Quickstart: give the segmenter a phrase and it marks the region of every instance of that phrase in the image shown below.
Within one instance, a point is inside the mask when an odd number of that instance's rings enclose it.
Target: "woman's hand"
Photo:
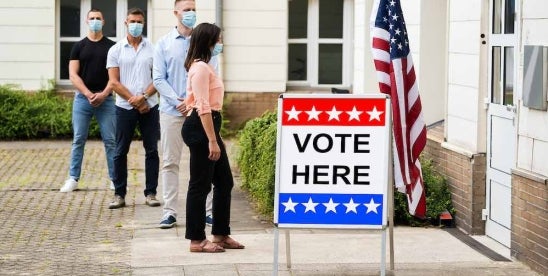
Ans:
[[[215,161],[219,160],[220,156],[221,153],[220,148],[216,140],[212,140],[214,141],[209,141],[209,154],[208,158],[213,161]]]

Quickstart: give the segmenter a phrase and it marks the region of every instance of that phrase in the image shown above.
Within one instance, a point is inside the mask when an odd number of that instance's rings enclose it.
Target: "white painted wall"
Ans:
[[[18,1],[0,1],[0,33],[3,37],[0,41],[0,84],[16,84],[26,90],[35,90],[48,88],[48,81],[55,79],[55,62],[56,58],[55,43],[55,0],[20,0]]]
[[[224,63],[224,82],[226,91],[233,92],[286,92],[287,72],[287,1],[231,0],[233,1],[224,1],[224,23],[224,51],[223,55]]]
[[[484,152],[485,146],[484,135],[479,133],[486,130],[479,127],[485,124],[480,110],[484,95],[480,88],[480,54],[481,10],[482,12],[481,1],[473,0],[449,0],[449,22],[448,63],[447,106],[447,116],[445,125],[447,142],[453,146],[472,152]]]
[[[517,167],[523,169],[548,177],[548,162],[546,162],[546,153],[548,153],[548,111],[533,110],[523,106],[520,98],[520,106],[518,116],[518,142]],[[522,11],[522,45],[541,45],[548,47],[548,16],[548,3],[544,0],[529,0],[523,2]],[[522,85],[521,79],[523,75],[523,53],[521,50],[519,71],[520,79],[517,85]]]

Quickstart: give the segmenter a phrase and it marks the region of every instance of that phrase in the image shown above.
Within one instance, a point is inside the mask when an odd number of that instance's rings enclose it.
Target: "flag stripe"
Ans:
[[[426,213],[425,191],[419,157],[426,144],[426,129],[422,113],[422,109],[416,76],[403,15],[399,0],[375,0],[370,20],[372,52],[378,80],[380,92],[390,95],[393,115],[394,175],[395,185],[399,191],[406,192],[408,199],[410,213],[418,217],[424,217]]]

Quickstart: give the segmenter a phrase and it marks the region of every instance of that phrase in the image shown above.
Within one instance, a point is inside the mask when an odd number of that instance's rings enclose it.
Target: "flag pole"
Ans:
[[[395,183],[394,179],[393,152],[393,125],[391,113],[386,116],[390,118],[388,123],[391,127],[389,133],[389,152],[388,157],[389,161],[388,171],[389,169],[388,176],[388,212],[389,234],[389,243],[390,265],[390,270],[393,271],[394,269],[394,237],[393,233],[394,223],[394,189]],[[390,96],[387,94],[388,101],[391,102]]]

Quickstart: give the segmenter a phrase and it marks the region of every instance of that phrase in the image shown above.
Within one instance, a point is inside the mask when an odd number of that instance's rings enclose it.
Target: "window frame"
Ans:
[[[88,30],[86,23],[87,17],[87,13],[91,8],[91,2],[94,0],[80,0],[80,37],[62,37],[60,33],[61,31],[61,1],[57,0],[55,9],[57,15],[55,20],[56,30],[56,46],[55,69],[55,77],[57,85],[63,87],[72,87],[72,82],[68,79],[61,79],[61,43],[66,42],[77,42],[84,38],[87,34]],[[114,41],[118,41],[126,36],[126,31],[123,18],[126,18],[128,7],[128,0],[114,0],[116,3],[116,15],[118,20],[116,22],[116,37],[107,37]],[[151,13],[151,0],[146,0],[147,9],[146,20],[146,25],[147,33],[150,36],[152,29],[149,23],[151,19],[150,17]]]
[[[307,87],[322,88],[341,87],[346,88],[351,86],[353,76],[352,72],[353,64],[353,29],[354,15],[353,10],[354,0],[343,0],[343,38],[319,38],[319,12],[320,0],[308,0],[308,11],[307,34],[307,38],[288,38],[287,44],[307,44],[307,80],[295,81],[287,80],[287,85],[297,87]],[[342,84],[319,84],[319,48],[320,44],[335,44],[342,45]]]

